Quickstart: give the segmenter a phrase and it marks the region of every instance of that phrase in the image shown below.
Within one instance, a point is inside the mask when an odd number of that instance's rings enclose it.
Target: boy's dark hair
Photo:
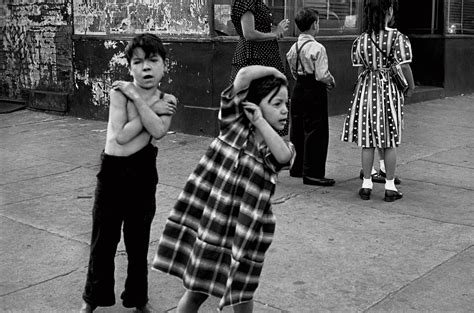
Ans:
[[[254,80],[250,83],[247,95],[246,100],[255,104],[259,105],[263,98],[265,98],[270,92],[274,91],[271,96],[269,100],[270,102],[273,98],[278,92],[282,86],[287,86],[287,80],[282,78],[276,77],[271,75],[260,78]]]
[[[373,32],[377,33],[380,31],[385,29],[385,20],[386,14],[391,7],[393,8],[394,14],[398,13],[397,10],[398,1],[394,0],[364,0],[363,8],[363,12],[362,31],[370,34]]]
[[[295,17],[295,23],[300,31],[303,32],[309,30],[314,22],[317,22],[319,19],[319,12],[315,9],[307,7],[305,7],[298,11],[298,12],[296,16]]]
[[[136,36],[129,42],[125,49],[125,55],[129,65],[130,65],[131,59],[136,48],[142,48],[145,54],[145,59],[155,54],[159,54],[164,61],[166,58],[166,51],[160,38],[153,34],[148,33],[144,33]]]

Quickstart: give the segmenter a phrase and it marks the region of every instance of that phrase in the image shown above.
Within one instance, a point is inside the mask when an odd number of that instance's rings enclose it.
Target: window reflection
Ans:
[[[320,19],[320,34],[344,34],[357,32],[357,15],[358,3],[361,1],[351,0],[302,0],[300,5],[296,10],[303,6],[314,8],[319,11]]]
[[[294,24],[294,17],[297,11],[303,7],[311,7],[317,9],[320,15],[320,35],[335,35],[354,34],[358,32],[358,12],[360,4],[363,0],[265,0],[266,4],[270,7],[273,17],[273,22],[275,26],[283,19],[287,18],[291,21],[288,36],[298,36],[299,32]],[[215,35],[220,36],[232,36],[237,35],[230,20],[231,6],[233,0],[214,0],[214,23]]]

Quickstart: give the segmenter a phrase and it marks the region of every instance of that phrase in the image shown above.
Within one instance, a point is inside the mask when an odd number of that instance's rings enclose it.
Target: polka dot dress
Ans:
[[[255,29],[260,32],[267,33],[271,32],[272,16],[270,9],[264,4],[262,0],[235,0],[232,6],[231,18],[237,32],[240,37],[236,47],[232,62],[232,69],[229,83],[232,83],[238,71],[243,67],[250,65],[261,65],[273,67],[284,73],[284,66],[279,53],[279,49],[277,40],[263,41],[248,41],[244,38],[240,21],[242,15],[249,11],[253,13],[255,21]],[[288,132],[288,122],[286,128],[278,133],[285,136]]]
[[[351,59],[353,66],[363,66],[364,70],[359,76],[355,86],[351,106],[345,119],[341,137],[341,141],[353,142],[362,147],[370,147],[389,148],[398,146],[401,142],[403,123],[403,108],[404,98],[403,94],[392,80],[387,70],[390,64],[387,52],[395,58],[397,62],[401,64],[411,62],[412,58],[411,46],[408,38],[395,29],[386,29],[377,34],[371,34],[372,38],[383,52],[383,55],[370,39],[366,32],[361,35],[353,42]]]

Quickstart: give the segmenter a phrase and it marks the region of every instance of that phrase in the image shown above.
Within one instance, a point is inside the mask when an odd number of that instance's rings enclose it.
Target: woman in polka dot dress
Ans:
[[[402,193],[397,190],[394,183],[394,178],[396,163],[396,148],[401,142],[403,123],[403,110],[404,96],[390,76],[388,70],[393,60],[400,64],[410,87],[409,93],[414,89],[413,79],[409,63],[412,59],[412,52],[409,39],[396,29],[387,27],[389,23],[393,18],[393,0],[364,0],[363,32],[353,43],[351,56],[353,65],[359,67],[359,74],[355,87],[350,109],[345,119],[341,140],[349,142],[354,142],[362,148],[362,166],[364,175],[363,184],[359,192],[360,197],[365,200],[369,200],[372,188],[371,170],[373,165],[375,148],[383,148],[386,171],[385,201],[394,201],[403,197]]]
[[[271,28],[273,20],[271,12],[268,6],[261,0],[234,0],[231,12],[231,18],[237,33],[240,37],[236,47],[232,62],[232,68],[230,78],[230,83],[232,83],[238,71],[245,66],[254,65],[261,65],[273,67],[284,73],[284,66],[279,52],[279,48],[277,40],[284,37],[284,32],[288,30],[289,21],[285,19],[280,22],[273,33]],[[284,129],[278,133],[285,136],[288,132],[288,122]]]

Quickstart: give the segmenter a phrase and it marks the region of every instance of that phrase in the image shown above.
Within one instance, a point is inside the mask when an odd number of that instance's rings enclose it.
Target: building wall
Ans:
[[[231,67],[231,61],[236,44],[234,40],[165,40],[165,46],[169,53],[168,72],[161,85],[163,91],[173,93],[179,100],[178,111],[173,120],[172,129],[186,133],[206,135],[216,135],[218,130],[217,117],[220,99],[220,93],[228,86]],[[74,97],[70,105],[70,114],[89,118],[106,119],[108,108],[108,91],[113,81],[120,79],[130,79],[123,51],[127,41],[117,40],[107,40],[83,37],[75,40],[75,55],[74,59],[76,88]],[[350,47],[353,39],[335,40],[322,41],[328,50],[331,70],[337,81],[337,88],[329,93],[329,108],[330,114],[337,114],[345,112],[349,104],[353,85],[356,78],[357,70],[352,68],[350,61]],[[280,42],[280,52],[283,60],[286,52],[294,42],[294,38]],[[294,83],[290,78],[290,91]],[[287,77],[291,77],[290,73],[286,71]]]
[[[456,95],[470,93],[474,92],[474,36],[466,36],[462,37],[456,36],[450,36],[446,38],[445,44],[446,48],[444,58],[445,83],[444,84],[447,96],[452,96]]]
[[[38,1],[12,0],[0,2],[0,97],[14,99],[25,99],[29,97],[29,91],[34,90],[72,92],[73,83],[72,44],[72,23],[71,0]]]
[[[412,46],[413,60],[411,66],[416,85],[443,87],[445,78],[444,67],[439,65],[444,64],[444,57],[446,48],[445,45],[445,38],[441,35],[410,35],[410,42]]]
[[[158,32],[161,34],[172,34],[175,36],[205,35],[209,34],[208,11],[208,0],[162,0],[158,1],[154,0],[141,0],[137,1],[121,0],[74,0],[74,33],[87,35],[100,34],[104,35],[117,34],[133,34],[139,32]]]
[[[206,10],[209,2],[204,0],[160,1],[142,0],[140,6],[125,0],[89,1],[56,0],[42,1],[11,0],[0,2],[0,98],[25,99],[32,105],[42,102],[46,103],[42,108],[51,109],[51,103],[60,106],[66,102],[67,106],[63,110],[74,116],[105,120],[108,114],[108,92],[114,80],[130,80],[123,52],[126,43],[136,32],[155,31],[162,37],[169,54],[168,73],[161,85],[162,90],[175,94],[179,100],[178,111],[173,120],[172,129],[181,132],[204,135],[216,135],[218,131],[217,117],[220,93],[228,84],[232,58],[237,37],[208,38],[209,27]],[[443,87],[446,95],[474,92],[473,72],[474,36],[414,35],[411,38],[414,54],[413,70],[416,81],[422,85]],[[337,81],[337,87],[329,93],[329,111],[331,115],[345,113],[350,102],[357,71],[351,66],[349,53],[354,36],[320,38],[328,53],[330,69]],[[287,38],[279,42],[282,60],[296,38]],[[287,69],[286,73],[290,80],[290,92],[294,83]],[[75,16],[72,21],[72,10]]]

